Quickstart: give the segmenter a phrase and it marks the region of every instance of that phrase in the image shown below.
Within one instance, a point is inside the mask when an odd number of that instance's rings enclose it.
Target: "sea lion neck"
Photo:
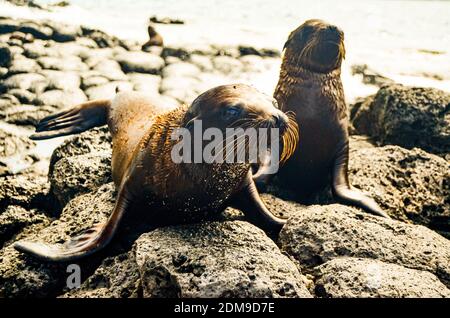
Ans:
[[[308,79],[321,81],[328,80],[340,80],[341,72],[341,68],[339,67],[335,69],[328,72],[317,72],[309,69],[301,65],[289,60],[285,58],[282,63],[280,74],[280,78],[282,73],[286,73],[284,74],[288,76],[294,78],[300,78],[304,80],[308,80]]]

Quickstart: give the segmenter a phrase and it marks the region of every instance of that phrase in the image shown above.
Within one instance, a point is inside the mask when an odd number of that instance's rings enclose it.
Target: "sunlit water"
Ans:
[[[450,90],[450,1],[429,1],[349,0],[344,1],[328,0],[317,1],[309,0],[279,0],[275,1],[251,0],[71,0],[72,6],[65,8],[59,8],[50,13],[42,11],[14,7],[0,0],[0,15],[51,19],[96,27],[121,37],[145,41],[147,37],[146,28],[148,17],[153,16],[178,18],[185,21],[186,25],[158,25],[157,27],[168,45],[182,45],[186,43],[245,44],[261,47],[281,48],[289,32],[307,19],[314,18],[324,19],[339,26],[344,30],[347,50],[347,57],[344,67],[344,83],[347,95],[352,98],[362,96],[375,92],[376,88],[360,84],[360,78],[351,77],[350,66],[354,64],[367,64],[373,69],[394,80],[408,85],[427,86]],[[276,80],[270,80],[270,87]]]

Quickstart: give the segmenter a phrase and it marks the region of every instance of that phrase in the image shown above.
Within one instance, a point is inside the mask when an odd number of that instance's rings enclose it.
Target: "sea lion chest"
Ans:
[[[294,111],[299,128],[299,144],[293,156],[282,169],[280,173],[281,177],[291,183],[295,183],[296,187],[306,194],[314,192],[325,185],[329,179],[333,162],[337,153],[348,140],[346,110],[341,80],[327,78],[323,79],[312,78],[314,79],[287,80],[281,85],[279,84],[275,93],[275,97],[283,111]]]

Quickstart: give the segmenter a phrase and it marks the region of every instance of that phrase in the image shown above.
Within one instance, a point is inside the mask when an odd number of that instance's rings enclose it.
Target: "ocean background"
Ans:
[[[307,19],[316,18],[324,19],[339,26],[345,33],[347,57],[343,67],[344,84],[350,100],[376,92],[377,88],[370,85],[363,85],[360,78],[351,75],[350,66],[356,64],[366,64],[372,69],[400,83],[410,85],[436,87],[450,92],[450,1],[336,0],[279,0],[275,1],[257,0],[70,0],[71,6],[63,8],[56,8],[51,12],[15,6],[0,0],[0,15],[38,19],[46,18],[73,24],[81,24],[101,29],[122,38],[134,39],[144,42],[147,38],[146,28],[149,16],[168,17],[185,20],[185,25],[157,25],[157,30],[162,34],[167,45],[179,46],[187,43],[230,44],[235,45],[242,44],[260,47],[281,49],[290,31]],[[57,1],[40,0],[36,3],[53,3]],[[273,86],[272,81],[268,86]]]

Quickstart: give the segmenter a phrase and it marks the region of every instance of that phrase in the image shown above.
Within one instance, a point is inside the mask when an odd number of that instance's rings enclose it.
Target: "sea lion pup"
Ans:
[[[160,202],[162,208],[170,214],[177,214],[183,221],[203,215],[206,211],[217,212],[228,206],[232,206],[243,211],[249,220],[267,231],[279,231],[285,221],[272,215],[261,201],[252,178],[250,163],[244,162],[229,163],[191,163],[187,162],[176,163],[173,159],[172,149],[180,142],[173,138],[174,131],[182,127],[191,132],[197,127],[195,122],[201,121],[203,129],[214,128],[223,132],[230,127],[272,127],[279,128],[281,137],[279,141],[289,145],[280,155],[286,159],[295,148],[296,123],[274,106],[275,100],[246,85],[238,84],[216,87],[198,96],[189,107],[183,106],[170,110],[158,106],[150,99],[131,93],[119,93],[112,101],[104,100],[88,102],[77,106],[72,109],[44,118],[38,125],[32,139],[37,140],[45,139],[78,133],[96,126],[107,124],[111,133],[113,142],[112,157],[112,176],[118,191],[115,207],[106,223],[96,225],[62,245],[52,245],[27,241],[19,241],[13,246],[18,250],[48,261],[69,261],[86,256],[106,246],[110,241],[131,203],[143,198]],[[197,140],[194,132],[187,137],[193,144]],[[228,139],[223,139],[223,150],[229,143]]]
[[[162,36],[158,33],[156,31],[152,25],[148,25],[148,30],[149,40],[142,46],[142,50],[144,50],[144,51],[148,49],[152,46],[156,46],[163,47],[163,40]]]
[[[375,201],[350,185],[348,177],[349,145],[347,110],[341,78],[341,63],[345,56],[344,35],[342,31],[335,26],[320,20],[308,20],[291,33],[284,47],[280,76],[274,94],[281,110],[288,113],[294,112],[299,128],[300,140],[297,149],[292,157],[281,169],[279,173],[280,179],[296,192],[301,200],[307,200],[315,193],[325,187],[331,178],[331,189],[336,200],[342,203],[359,207],[368,212],[381,216],[388,217]],[[255,181],[265,183],[265,178],[261,177]]]

